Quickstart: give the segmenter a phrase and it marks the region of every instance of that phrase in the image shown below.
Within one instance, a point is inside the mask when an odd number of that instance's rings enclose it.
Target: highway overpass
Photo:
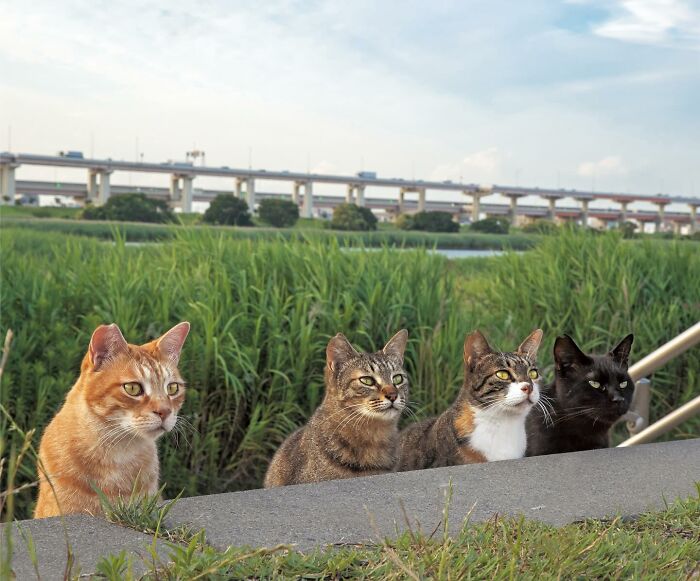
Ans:
[[[524,187],[493,184],[457,183],[450,181],[407,180],[399,178],[369,177],[200,166],[177,162],[151,163],[2,152],[0,156],[0,199],[11,200],[17,195],[66,195],[98,205],[104,204],[110,196],[139,190],[150,196],[168,200],[173,206],[191,213],[193,201],[208,201],[219,193],[233,191],[237,196],[245,197],[250,207],[254,207],[260,198],[286,195],[258,192],[256,186],[260,182],[287,182],[290,186],[290,198],[301,206],[302,216],[313,217],[315,208],[331,208],[344,201],[397,214],[409,211],[442,210],[457,214],[468,212],[473,221],[484,215],[508,215],[514,223],[518,216],[578,219],[587,224],[592,217],[605,221],[636,219],[641,222],[653,222],[660,226],[668,221],[676,227],[688,223],[690,231],[697,231],[697,209],[700,204],[700,198],[668,195],[647,196],[638,194]],[[23,166],[79,168],[87,171],[86,184],[16,181],[16,170]],[[115,170],[169,175],[169,188],[151,188],[111,185],[110,176]],[[201,177],[230,178],[235,186],[230,190],[207,190],[194,188],[194,179]],[[346,186],[345,197],[313,194],[313,184],[333,184]],[[428,192],[456,192],[465,195],[465,203],[428,199]],[[367,187],[387,189],[397,193],[393,197],[369,198],[364,195]],[[525,196],[536,196],[546,201],[548,206],[522,206],[518,201]],[[508,204],[484,203],[482,199],[493,194],[500,194],[510,199]],[[635,202],[645,202],[657,206],[657,211],[632,210],[628,206]],[[590,202],[606,199],[617,207],[607,209],[590,208]],[[667,212],[665,207],[672,203],[684,205],[687,211]],[[576,206],[557,206],[557,202],[565,198],[578,202]],[[418,194],[415,200],[406,199],[408,193]]]

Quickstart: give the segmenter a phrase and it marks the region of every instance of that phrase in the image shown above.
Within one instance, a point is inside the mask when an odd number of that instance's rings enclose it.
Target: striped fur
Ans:
[[[525,418],[530,409],[539,402],[539,378],[533,379],[528,374],[536,368],[536,356],[542,337],[542,331],[538,329],[525,339],[516,351],[504,353],[492,350],[481,333],[476,331],[466,337],[464,352],[465,375],[463,385],[454,403],[441,415],[409,426],[401,432],[401,451],[397,469],[401,471],[483,462],[524,456],[526,447]],[[509,372],[509,379],[501,379],[495,374],[501,371]]]
[[[398,450],[398,420],[407,402],[409,385],[407,375],[403,365],[403,357],[408,333],[403,329],[393,337],[381,351],[374,353],[358,353],[341,334],[331,339],[327,347],[326,390],[324,400],[305,426],[289,436],[275,454],[266,475],[264,484],[266,488],[286,485],[370,475],[392,471],[396,463]],[[372,378],[374,385],[364,385],[360,378]]]

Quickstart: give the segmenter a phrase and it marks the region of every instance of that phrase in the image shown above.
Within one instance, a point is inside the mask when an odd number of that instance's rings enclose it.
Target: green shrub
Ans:
[[[89,206],[82,211],[80,218],[88,220],[111,220],[156,223],[172,222],[175,218],[166,201],[151,199],[141,192],[111,196],[103,206]]]
[[[239,226],[251,226],[253,225],[248,206],[246,201],[231,194],[219,194],[215,198],[205,212],[202,219],[203,222],[211,224]]]
[[[435,211],[429,212],[419,212],[410,216],[406,215],[401,215],[397,221],[397,225],[400,229],[425,231],[432,232],[459,232],[459,225],[453,221],[451,214],[447,212]]]
[[[508,219],[500,217],[490,217],[471,223],[470,230],[477,232],[491,233],[496,234],[508,234],[510,227],[510,223]]]
[[[407,231],[414,230],[414,222],[413,215],[409,214],[401,214],[395,219],[395,224],[398,229]]]
[[[334,208],[331,224],[331,228],[336,230],[363,231],[376,230],[377,218],[369,208],[361,207],[354,204],[342,204]]]
[[[621,223],[616,227],[622,233],[623,237],[627,239],[635,237],[635,234],[638,229],[638,227],[636,223],[630,221],[626,221]]]
[[[291,227],[295,225],[299,218],[299,206],[292,201],[279,199],[264,199],[259,203],[258,215],[263,222],[272,226],[280,228],[285,227]]]
[[[539,219],[523,226],[521,230],[525,233],[548,235],[556,234],[559,230],[559,226],[550,220],[543,219]]]

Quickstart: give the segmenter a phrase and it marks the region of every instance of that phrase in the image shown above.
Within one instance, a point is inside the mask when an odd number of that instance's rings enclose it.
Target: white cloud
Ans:
[[[598,177],[619,175],[623,175],[627,173],[627,169],[619,156],[609,156],[597,161],[592,161],[582,162],[578,167],[577,172],[579,176],[588,177]]]
[[[476,182],[489,181],[495,181],[503,167],[505,156],[497,147],[493,146],[466,155],[461,161],[450,164],[442,164],[437,166],[430,175],[430,179],[441,181],[447,179],[454,181]]]
[[[333,163],[329,161],[325,160],[321,160],[311,167],[310,172],[317,174],[330,174],[343,173],[339,172],[337,166]]]
[[[652,44],[683,46],[700,50],[700,12],[690,6],[684,0],[620,0],[618,14],[602,24],[594,28],[594,33],[600,36],[622,41]]]

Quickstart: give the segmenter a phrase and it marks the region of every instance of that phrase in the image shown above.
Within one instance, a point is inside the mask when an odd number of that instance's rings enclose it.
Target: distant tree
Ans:
[[[338,230],[357,230],[361,231],[376,230],[377,219],[370,209],[352,204],[341,204],[334,209],[333,216],[331,222],[331,228]]]
[[[263,199],[259,205],[258,210],[258,215],[262,221],[272,226],[281,228],[294,226],[299,218],[299,206],[292,201],[279,199]]]
[[[620,223],[617,228],[622,234],[624,238],[634,238],[636,230],[639,228],[634,222],[629,221],[625,221]]]
[[[80,213],[80,218],[88,220],[104,220],[127,221],[158,223],[172,222],[175,218],[166,201],[150,199],[144,193],[131,193],[111,196],[103,206],[88,206]]]
[[[555,234],[559,231],[559,227],[551,220],[540,219],[532,222],[523,226],[522,231],[526,233],[549,235]]]
[[[248,205],[245,200],[236,197],[231,194],[219,194],[214,199],[205,212],[202,219],[206,223],[224,225],[247,226],[253,225],[249,211]]]
[[[400,214],[396,219],[395,224],[399,229],[404,230],[415,230],[414,225],[415,227],[413,215],[407,214]]]
[[[408,218],[397,220],[397,226],[402,229],[435,232],[459,232],[459,225],[453,221],[451,214],[447,212],[433,211],[428,212],[419,212]]]
[[[499,234],[508,234],[510,227],[510,223],[506,218],[494,217],[489,217],[482,220],[477,221],[471,224],[470,231]]]

